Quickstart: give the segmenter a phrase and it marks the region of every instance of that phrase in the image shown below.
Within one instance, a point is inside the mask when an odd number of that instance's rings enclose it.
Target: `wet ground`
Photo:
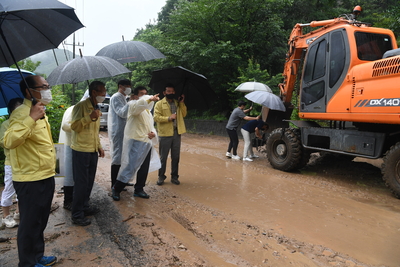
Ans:
[[[74,226],[70,221],[70,213],[62,208],[63,195],[56,192],[49,224],[45,232],[46,244],[46,254],[56,255],[59,259],[58,266],[258,266],[400,266],[400,213],[399,200],[393,197],[381,179],[379,160],[367,161],[357,158],[353,161],[344,161],[333,158],[320,158],[315,154],[310,164],[299,172],[287,173],[272,169],[262,151],[256,153],[261,157],[253,162],[236,161],[225,157],[228,137],[185,134],[182,139],[180,174],[181,185],[177,186],[168,181],[162,186],[156,186],[157,174],[150,173],[145,191],[151,195],[150,199],[132,198],[133,188],[121,194],[121,202],[111,200],[109,176],[110,162],[109,155],[104,159],[100,159],[96,181],[92,196],[92,202],[101,208],[101,212],[92,218],[92,225],[85,227]],[[18,228],[0,230],[0,239],[11,238],[6,242],[0,242],[0,266],[8,267],[17,266],[16,232]],[[106,132],[101,132],[103,145],[108,143]],[[63,179],[59,179],[55,190],[60,191]],[[239,146],[239,155],[242,155],[243,141]]]

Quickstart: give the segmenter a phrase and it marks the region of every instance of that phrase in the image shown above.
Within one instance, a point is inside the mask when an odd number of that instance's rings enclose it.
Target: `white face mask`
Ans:
[[[105,96],[96,96],[96,99],[97,103],[101,103],[105,100]]]
[[[127,95],[129,95],[131,93],[131,89],[132,88],[129,87],[125,88],[124,94]]]
[[[45,105],[49,104],[52,100],[52,94],[50,89],[46,89],[48,90],[42,90],[40,91],[41,97],[42,98],[37,100],[39,101]]]

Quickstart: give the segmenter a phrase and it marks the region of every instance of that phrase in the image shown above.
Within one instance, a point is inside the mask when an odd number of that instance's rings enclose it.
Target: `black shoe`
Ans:
[[[112,196],[113,200],[118,201],[120,200],[120,192],[118,192],[114,189],[112,189]]]
[[[86,210],[84,210],[84,215],[87,216],[91,216],[96,214],[100,212],[100,209],[98,207],[94,207],[92,206],[90,207]]]
[[[67,210],[72,211],[72,202],[64,202],[63,207],[63,208]]]
[[[86,226],[91,224],[91,220],[87,218],[71,218],[71,219],[74,225],[75,224],[81,226]]]
[[[147,199],[150,197],[145,191],[140,191],[142,192],[134,192],[134,197],[139,197]]]
[[[164,180],[166,179],[164,179],[160,177],[159,177],[157,181],[157,185],[163,185],[164,184]]]
[[[134,186],[134,184],[132,183],[127,183],[126,186]]]
[[[171,179],[171,183],[176,184],[174,185],[179,185],[180,183],[180,182],[176,177],[175,179]]]

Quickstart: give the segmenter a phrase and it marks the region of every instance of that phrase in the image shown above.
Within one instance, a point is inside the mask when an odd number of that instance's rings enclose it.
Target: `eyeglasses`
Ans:
[[[44,85],[40,86],[31,87],[32,89],[35,88],[42,88],[44,90],[52,90],[52,87],[49,85]]]

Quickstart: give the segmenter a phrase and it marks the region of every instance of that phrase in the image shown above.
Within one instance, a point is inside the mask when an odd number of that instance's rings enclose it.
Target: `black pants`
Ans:
[[[18,202],[20,213],[20,220],[17,237],[17,241],[19,260],[18,267],[29,267],[33,266],[43,257],[45,246],[43,233],[46,227],[48,220],[55,188],[54,176],[43,180],[31,182],[13,182],[18,198]]]
[[[149,168],[150,163],[151,155],[152,150],[150,148],[150,150],[144,161],[141,166],[137,173],[136,183],[135,184],[134,189],[135,187],[135,192],[141,192],[145,186],[147,179]]]
[[[84,210],[87,210],[89,207],[89,201],[95,178],[98,160],[98,152],[81,152],[73,150],[72,151],[73,176],[74,182],[73,198],[72,211],[72,217],[76,219],[80,218],[84,218]]]
[[[237,131],[236,129],[234,130],[226,129],[226,130],[228,134],[230,139],[230,143],[229,143],[227,152],[231,152],[232,148],[233,150],[233,155],[237,155],[237,149],[239,142]]]

